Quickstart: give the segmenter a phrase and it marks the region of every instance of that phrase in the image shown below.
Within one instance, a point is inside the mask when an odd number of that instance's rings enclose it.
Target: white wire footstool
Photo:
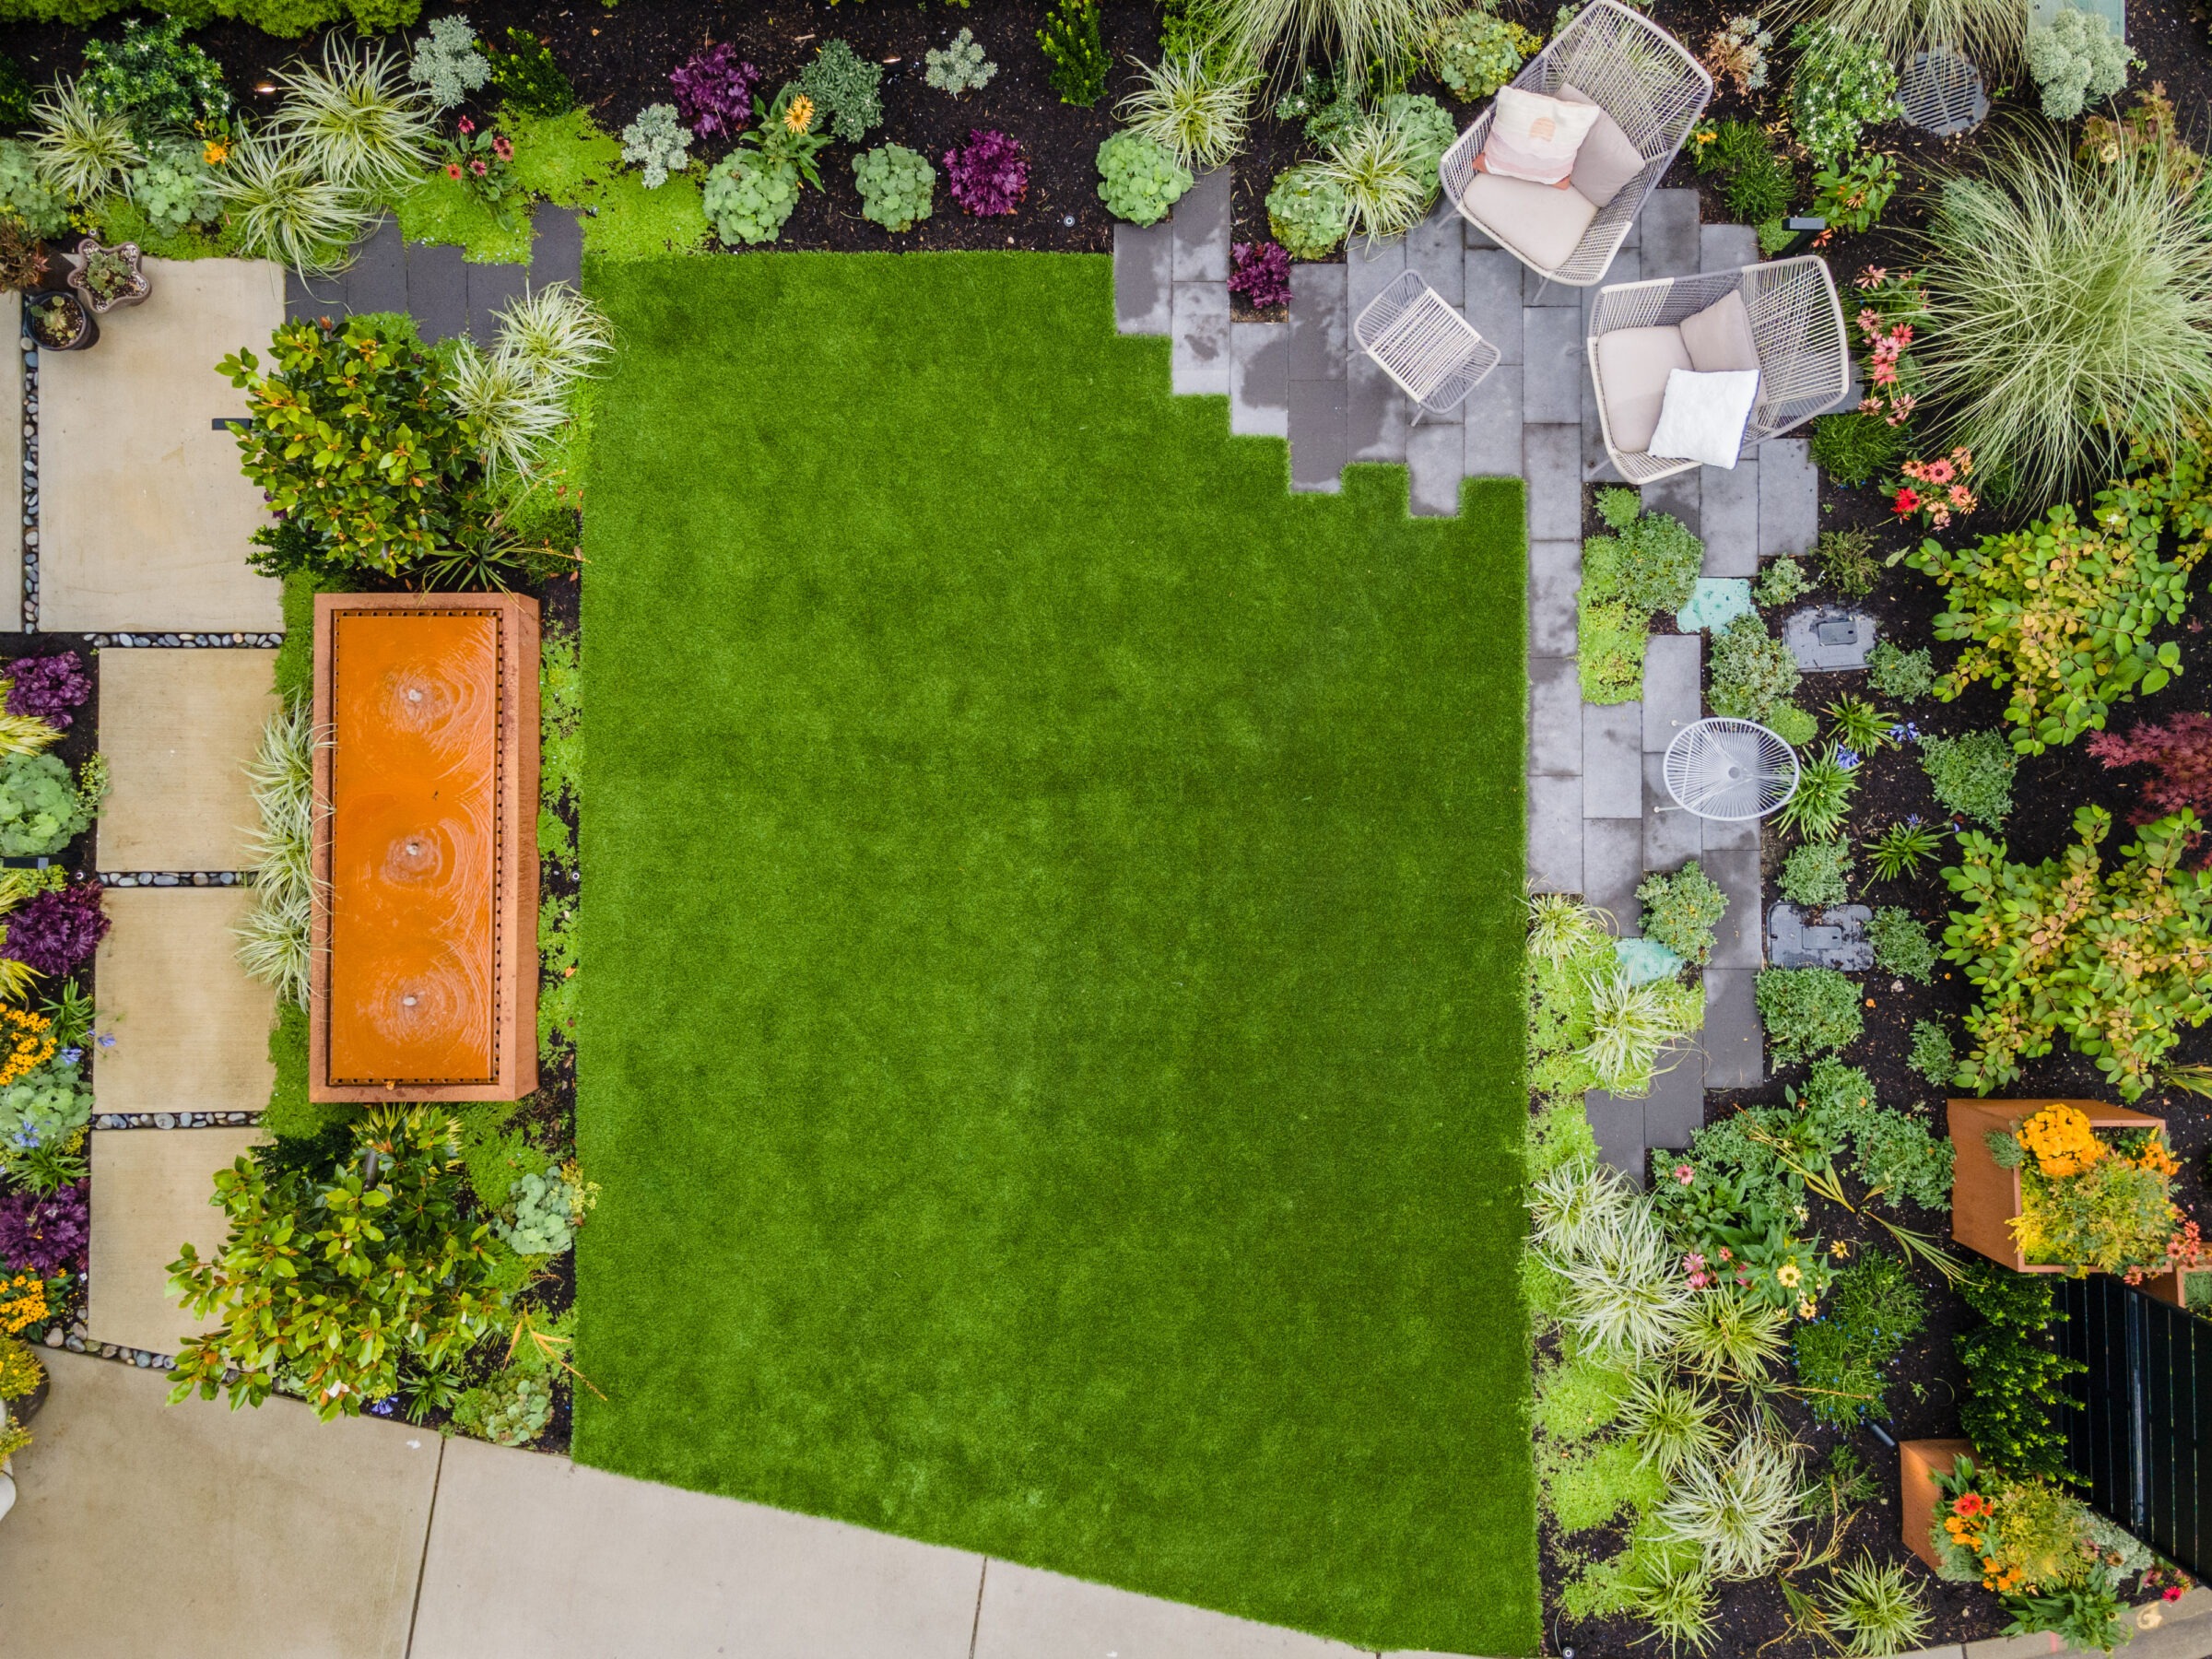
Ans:
[[[1417,412],[1444,415],[1460,406],[1500,360],[1501,353],[1413,271],[1397,278],[1364,308],[1354,323],[1354,336],[1361,348],[1417,406]]]

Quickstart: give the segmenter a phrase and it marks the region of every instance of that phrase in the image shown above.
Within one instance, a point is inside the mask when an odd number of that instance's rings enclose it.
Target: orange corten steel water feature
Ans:
[[[538,640],[535,602],[511,595],[320,595],[316,616],[317,870],[325,901],[318,910],[311,1030],[311,1095],[319,1100],[516,1099],[535,1088]]]

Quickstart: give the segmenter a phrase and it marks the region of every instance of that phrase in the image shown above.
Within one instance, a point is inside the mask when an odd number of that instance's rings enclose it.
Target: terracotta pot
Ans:
[[[64,255],[68,268],[65,278],[68,289],[87,303],[94,313],[100,314],[143,302],[150,292],[150,280],[140,268],[141,252],[135,243],[125,242],[104,248],[96,238],[83,237],[75,250]],[[104,298],[89,289],[85,276],[91,254],[105,251],[124,256],[129,266],[129,286],[120,293]]]
[[[2212,1267],[2200,1267],[2183,1272],[2179,1270],[2171,1270],[2145,1277],[2140,1283],[2140,1288],[2152,1296],[2177,1307],[2188,1308],[2185,1279],[2212,1277]]]
[[[2083,1112],[2094,1130],[2164,1128],[2163,1120],[2099,1100],[2046,1099],[1995,1100],[1953,1099],[1947,1101],[1949,1133],[1956,1150],[1951,1235],[1959,1242],[2018,1272],[2069,1274],[2077,1270],[2062,1264],[2028,1264],[2017,1245],[2009,1222],[2021,1213],[2021,1184],[2018,1170],[2000,1168],[1985,1142],[1989,1132],[2006,1130],[2047,1106],[2064,1103]]]
[[[1972,1455],[1971,1443],[1962,1439],[1933,1439],[1900,1442],[1900,1506],[1904,1542],[1932,1571],[1939,1570],[1942,1563],[1932,1541],[1932,1530],[1940,1495],[1934,1477],[1950,1472],[1959,1455]]]
[[[27,305],[44,306],[58,301],[74,313],[82,325],[74,336],[63,342],[51,341],[35,325],[30,331],[32,338],[40,350],[75,351],[86,349],[97,342],[99,335],[98,324],[89,307],[77,295],[65,291],[50,290],[27,297]]]

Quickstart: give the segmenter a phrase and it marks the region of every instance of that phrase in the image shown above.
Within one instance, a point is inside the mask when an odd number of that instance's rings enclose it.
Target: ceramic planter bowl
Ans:
[[[86,237],[65,257],[68,266],[65,280],[68,289],[86,302],[95,313],[101,314],[144,302],[150,292],[150,281],[141,268],[141,252],[135,243],[124,242],[107,249],[93,237]],[[128,283],[121,291],[104,296],[91,289],[86,277],[92,255],[102,253],[113,253],[125,260],[129,271]]]
[[[34,324],[31,329],[32,337],[41,350],[74,351],[88,348],[99,337],[98,324],[89,306],[76,294],[66,291],[52,291],[27,297],[27,305],[41,312],[55,308],[77,324],[75,332],[63,338],[50,337],[45,329]]]

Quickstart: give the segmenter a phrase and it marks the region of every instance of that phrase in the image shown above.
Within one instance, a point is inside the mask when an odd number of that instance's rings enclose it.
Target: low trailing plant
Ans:
[[[1715,714],[1762,722],[1795,693],[1802,677],[1794,655],[1783,641],[1773,637],[1756,613],[1737,618],[1711,641],[1707,700]]]
[[[1877,641],[1869,652],[1869,688],[1878,694],[1907,704],[1929,694],[1936,681],[1931,651],[1924,648],[1908,651],[1888,641]]]
[[[1880,1419],[1888,1416],[1884,1401],[1886,1374],[1900,1350],[1925,1324],[1926,1303],[1899,1256],[1871,1249],[1837,1275],[1824,1312],[1813,1321],[1799,1324],[1793,1332],[1795,1371],[1807,1408],[1817,1422],[1835,1429],[1851,1430],[1870,1418]]]
[[[1760,970],[1755,982],[1755,1001],[1777,1065],[1787,1065],[1845,1048],[1857,1040],[1865,1027],[1856,984],[1839,971],[1824,968]]]
[[[1654,873],[1646,877],[1636,891],[1642,907],[1642,935],[1665,947],[1691,965],[1703,965],[1709,959],[1714,943],[1715,930],[1728,905],[1725,892],[1705,874],[1694,858],[1673,874]]]
[[[1921,762],[1937,801],[1953,814],[1998,829],[2011,810],[2011,787],[2019,758],[1999,731],[1986,730],[1951,737],[1927,737],[1920,743]]]
[[[1935,1021],[1923,1019],[1914,1022],[1911,1046],[1907,1059],[1908,1067],[1936,1088],[1950,1085],[1958,1069],[1956,1053],[1947,1028]]]
[[[1849,886],[1855,865],[1848,841],[1840,839],[1804,841],[1787,855],[1779,885],[1783,896],[1792,903],[1813,910],[1843,904],[1849,897]]]
[[[1924,983],[1929,982],[1939,952],[1925,925],[1901,907],[1885,906],[1875,909],[1867,923],[1867,937],[1874,949],[1876,967],[1881,971]]]

